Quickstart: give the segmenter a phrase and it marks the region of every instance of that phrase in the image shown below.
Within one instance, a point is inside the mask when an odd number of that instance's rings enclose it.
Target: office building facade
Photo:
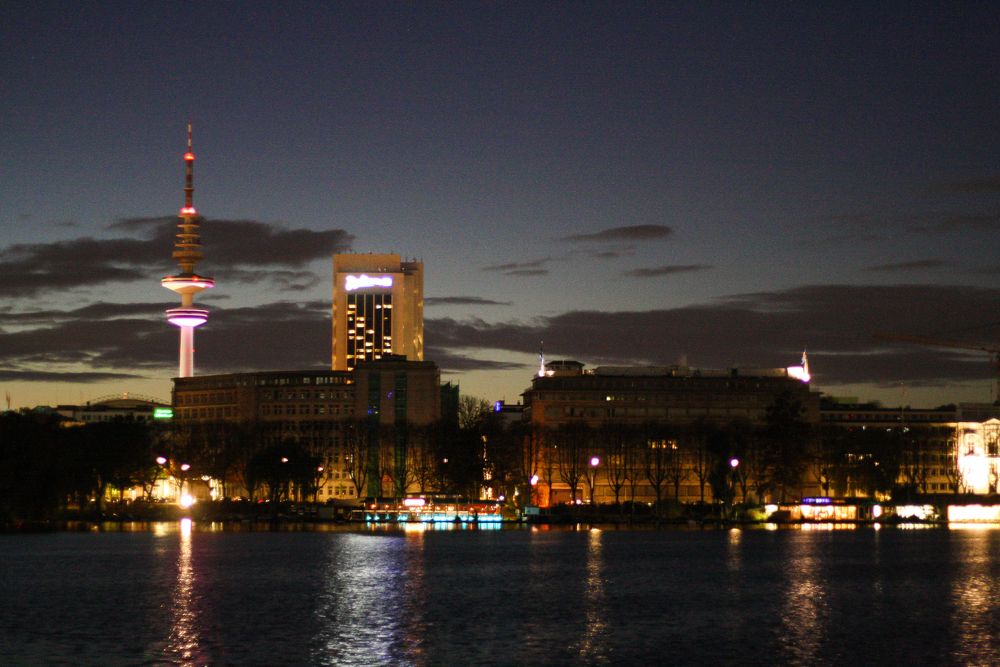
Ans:
[[[408,427],[427,426],[440,418],[440,372],[433,362],[410,362],[397,357],[371,362],[362,362],[354,372],[320,370],[274,371],[175,378],[173,393],[174,426],[181,431],[192,428],[207,435],[204,439],[208,447],[220,447],[236,426],[244,427],[251,438],[253,451],[291,441],[322,461],[322,483],[317,494],[317,500],[347,500],[367,495],[382,496],[381,479],[373,473],[368,476],[360,495],[351,477],[352,440],[360,429],[379,441],[379,448],[396,449],[407,444],[399,439]],[[232,470],[230,480],[217,480],[222,497],[245,495],[237,470]]]
[[[338,254],[333,257],[332,369],[338,371],[353,370],[361,361],[376,361],[394,354],[412,361],[423,361],[423,263],[415,261],[403,261],[397,254]]]

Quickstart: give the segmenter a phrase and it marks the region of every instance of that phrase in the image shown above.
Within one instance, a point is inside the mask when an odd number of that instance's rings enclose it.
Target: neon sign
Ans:
[[[376,287],[392,287],[393,281],[392,276],[370,276],[365,273],[360,275],[347,275],[345,279],[345,291],[352,291],[365,288]]]

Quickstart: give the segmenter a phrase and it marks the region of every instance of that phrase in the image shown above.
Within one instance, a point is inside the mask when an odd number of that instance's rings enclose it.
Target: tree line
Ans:
[[[603,487],[616,506],[651,494],[656,505],[681,498],[681,487],[695,485],[700,501],[760,503],[766,498],[788,501],[807,482],[817,483],[826,495],[928,494],[928,479],[943,471],[954,493],[966,490],[957,462],[953,434],[949,428],[817,428],[805,420],[801,404],[791,395],[778,396],[760,424],[737,419],[726,422],[569,423],[545,430],[526,422],[505,423],[486,401],[462,396],[457,415],[425,425],[401,423],[385,427],[369,417],[322,424],[323,431],[292,422],[199,422],[186,425],[117,421],[65,428],[54,415],[8,412],[0,415],[0,520],[46,519],[71,506],[99,515],[106,510],[105,499],[124,504],[127,492],[138,491],[148,501],[157,483],[170,476],[180,482],[211,478],[221,485],[221,497],[272,501],[319,501],[321,489],[336,483],[349,485],[355,497],[401,497],[412,491],[507,499],[522,505],[537,501],[539,488],[566,488],[571,500],[595,500],[593,489]]]

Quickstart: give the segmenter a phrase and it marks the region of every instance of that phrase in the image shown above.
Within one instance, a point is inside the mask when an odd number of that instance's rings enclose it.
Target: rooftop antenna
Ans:
[[[540,365],[537,375],[539,377],[545,377],[546,373],[545,372],[544,342],[545,341],[540,341],[540,347],[538,356]]]

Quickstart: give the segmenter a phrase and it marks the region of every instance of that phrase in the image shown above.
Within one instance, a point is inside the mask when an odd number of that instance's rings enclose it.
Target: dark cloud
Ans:
[[[499,301],[471,296],[457,296],[455,297],[425,297],[424,302],[428,306],[451,305],[486,306],[509,306],[513,303],[509,301]]]
[[[946,263],[941,260],[930,259],[885,264],[868,267],[864,270],[875,272],[895,272],[941,268]]]
[[[119,303],[97,302],[79,308],[68,310],[54,310],[16,311],[8,307],[0,310],[0,325],[22,325],[109,319],[140,315],[152,316],[163,312],[168,306],[163,303]]]
[[[588,234],[576,234],[560,238],[561,241],[576,242],[601,242],[653,240],[666,238],[673,234],[673,229],[667,225],[639,225],[615,227]]]
[[[426,321],[427,346],[455,350],[480,348],[506,350],[533,358],[542,339],[551,357],[573,357],[590,364],[672,364],[685,354],[692,365],[720,368],[735,366],[787,366],[795,362],[803,349],[808,349],[819,387],[836,384],[901,382],[935,384],[990,378],[989,355],[934,348],[923,348],[875,341],[875,330],[932,335],[939,323],[957,322],[969,327],[978,324],[994,329],[981,332],[983,340],[995,340],[997,327],[994,315],[1000,307],[1000,290],[960,286],[905,285],[887,286],[805,286],[785,291],[731,296],[713,303],[668,310],[614,312],[574,311],[530,322],[488,323],[477,318],[463,321],[445,318]]]
[[[314,260],[328,258],[334,253],[349,250],[354,236],[341,229],[318,231],[307,229],[290,229],[282,225],[249,220],[204,219],[201,224],[200,233],[204,249],[206,266],[225,268],[241,266],[301,266]],[[123,219],[109,228],[149,233],[158,253],[163,254],[165,248],[172,248],[177,221],[174,217]]]
[[[71,241],[63,241],[46,244],[17,244],[0,251],[0,272],[5,278],[0,283],[0,295],[11,297],[30,297],[43,290],[87,287],[113,282],[124,282],[149,278],[147,265],[156,261],[146,242],[130,239],[118,239],[101,241],[91,238],[81,238]],[[122,257],[130,258],[123,262]]]
[[[625,257],[634,256],[635,252],[634,248],[630,247],[619,249],[595,251],[589,253],[589,256],[598,259],[615,259]]]
[[[860,231],[853,231],[844,232],[827,236],[822,239],[822,243],[855,244],[867,243],[883,241],[890,239],[891,237],[887,235],[879,234],[868,231]]]
[[[0,369],[0,381],[25,382],[56,382],[85,384],[118,380],[125,380],[142,378],[143,376],[134,374],[124,373],[78,372],[16,371]]]
[[[281,291],[299,291],[311,288],[320,282],[320,277],[313,272],[309,271],[276,270],[258,269],[252,270],[238,269],[228,269],[225,274],[226,280],[233,283],[252,284],[264,283]]]
[[[663,265],[665,266],[632,269],[621,273],[626,276],[643,278],[658,277],[677,274],[702,271],[711,269],[712,267],[708,265]]]
[[[512,276],[528,277],[549,275],[549,270],[545,269],[520,269],[520,270],[507,271],[505,275]]]
[[[1000,215],[953,215],[932,223],[919,225],[914,229],[918,231],[928,233],[946,233],[966,230],[985,231],[994,231],[1000,229]]]
[[[482,319],[427,318],[425,325],[426,357],[449,371],[532,368],[542,339],[550,358],[575,358],[588,364],[673,364],[684,354],[692,366],[721,369],[734,366],[777,367],[795,364],[803,348],[808,349],[818,388],[847,384],[905,384],[931,386],[992,378],[989,354],[881,341],[873,337],[876,332],[937,336],[981,345],[997,340],[1000,290],[966,286],[908,285],[871,286],[823,285],[778,291],[734,295],[703,304],[671,309],[614,312],[573,311],[530,321],[488,322]],[[94,304],[74,310],[16,314],[18,331],[0,332],[0,367],[7,373],[113,373],[170,377],[176,372],[177,330],[164,323],[161,304]],[[329,302],[321,300],[306,302],[277,302],[255,307],[226,308],[212,305],[209,322],[198,330],[196,367],[199,373],[328,367],[331,337]]]
[[[33,328],[0,333],[0,366],[9,372],[68,372],[70,376],[81,370],[61,368],[71,365],[85,365],[94,372],[134,372],[141,370],[168,377],[176,372],[178,331],[164,322],[162,305],[136,304],[137,314],[144,312],[146,317],[125,316],[128,308],[117,304],[95,304],[88,307],[62,313],[47,311],[49,321]],[[251,308],[212,308],[208,324],[198,329],[196,366],[200,372],[221,372],[260,369],[325,367],[329,365],[330,331],[329,304],[325,302],[288,303],[279,302]],[[22,323],[27,323],[30,314],[21,312]]]
[[[157,279],[173,270],[171,258],[177,219],[171,217],[122,220],[110,226],[112,230],[143,234],[145,238],[96,239],[91,237],[37,244],[16,244],[0,251],[0,273],[6,277],[0,284],[0,295],[11,297],[31,297],[43,291],[94,287],[105,284]],[[216,272],[227,272],[232,282],[268,282],[283,290],[303,289],[314,285],[319,278],[307,271],[276,270],[272,267],[301,267],[307,263],[349,248],[354,237],[343,230],[316,231],[304,229],[291,229],[254,221],[207,220],[202,225],[205,259],[198,267],[210,275]]]
[[[547,263],[553,260],[552,256],[539,259],[522,262],[513,262],[482,267],[482,271],[493,272],[503,272],[508,273],[512,271],[531,269],[539,269]]]
[[[996,193],[1000,192],[1000,175],[954,181],[937,186],[931,189],[935,192],[949,194],[983,194]]]
[[[528,365],[515,362],[479,359],[454,353],[443,349],[425,348],[425,359],[433,360],[444,373],[460,373],[470,371],[499,371],[527,369]]]

